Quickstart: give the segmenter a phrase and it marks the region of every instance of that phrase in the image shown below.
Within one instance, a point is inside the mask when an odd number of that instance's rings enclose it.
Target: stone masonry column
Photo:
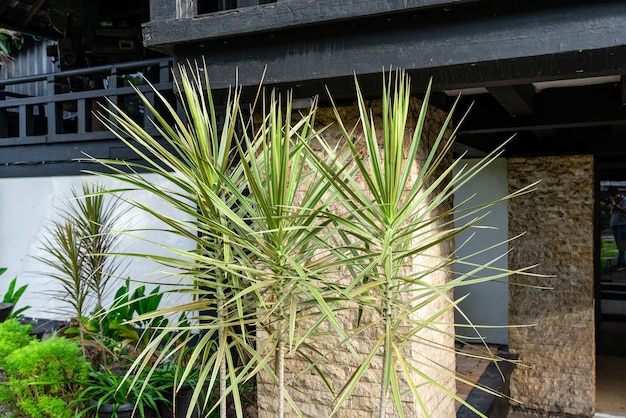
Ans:
[[[319,377],[311,371],[298,376],[307,363],[295,357],[287,360],[286,380],[295,380],[289,392],[306,418],[328,418],[333,407],[333,397],[328,393]],[[455,371],[454,341],[450,336],[453,332],[453,312],[446,316],[440,319],[444,333],[430,331],[422,333],[420,336],[433,342],[429,345],[415,343],[406,348],[414,354],[415,361],[434,364]],[[358,386],[339,412],[335,416],[341,418],[375,418],[377,414],[381,360],[375,361],[372,373],[367,374],[362,384]],[[332,350],[329,360],[321,365],[323,372],[330,380],[335,390],[341,388],[357,366],[353,356],[343,347],[335,348],[337,342],[327,337],[322,341],[315,341],[322,351]],[[451,418],[455,416],[454,400],[434,385],[421,385],[420,392],[430,416],[441,418]],[[277,390],[267,376],[262,374],[258,376],[258,405],[260,418],[276,418],[277,402]],[[424,133],[423,146],[418,159],[423,161],[431,147],[446,116],[445,112],[431,107]],[[452,392],[455,392],[455,381],[450,375],[422,366],[426,372],[434,376],[438,382]],[[346,127],[352,127],[358,121],[358,107],[354,106],[342,106],[339,110]],[[368,332],[360,340],[354,341],[354,348],[361,353],[368,353],[368,348],[377,337],[373,332]],[[318,110],[316,120],[321,127],[331,124],[335,121],[332,109],[324,108]],[[405,404],[406,416],[417,418],[422,416],[417,405],[413,404],[411,397],[407,396]],[[441,298],[418,313],[424,318],[439,309],[446,302]],[[323,133],[326,140],[330,142],[342,140],[340,131],[336,127],[332,126]],[[441,271],[433,274],[428,279],[433,283],[441,283],[451,280],[451,273]],[[342,320],[348,329],[356,323],[356,312],[353,310],[342,313]],[[449,255],[453,249],[453,241],[441,245],[434,250],[439,254]],[[422,103],[415,98],[411,104],[411,116],[416,118]],[[427,257],[421,257],[406,269],[418,269]],[[380,101],[373,101],[370,106],[380,115]],[[339,283],[348,272],[337,272],[337,280]],[[451,348],[447,350],[432,348],[439,345]],[[387,417],[397,417],[391,411],[389,406]],[[413,132],[406,132],[405,137],[408,142]],[[289,417],[297,416],[287,407]],[[413,127],[416,121],[411,121],[408,126]],[[382,127],[382,122],[378,121],[377,128]],[[453,201],[449,201],[447,209],[451,207]],[[358,137],[361,133],[357,131],[353,136]]]
[[[525,232],[524,236],[511,244],[512,250],[509,259],[510,270],[538,263],[535,272],[552,276],[547,278],[516,276],[510,277],[509,320],[511,325],[533,325],[510,329],[510,349],[518,354],[521,364],[515,368],[511,382],[511,397],[522,404],[512,403],[515,408],[536,412],[540,416],[592,416],[595,402],[594,271],[593,267],[594,163],[591,155],[513,158],[508,160],[509,187],[511,191],[541,179],[537,191],[509,202],[510,237]],[[549,287],[551,289],[516,286],[512,283]]]

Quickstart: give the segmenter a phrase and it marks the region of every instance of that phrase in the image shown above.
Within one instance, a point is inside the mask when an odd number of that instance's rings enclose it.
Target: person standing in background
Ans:
[[[610,208],[612,213],[610,221],[610,227],[616,243],[618,251],[618,256],[617,263],[615,266],[615,270],[620,271],[625,269],[626,265],[626,199],[619,191],[616,187],[609,187],[608,191],[610,198]]]

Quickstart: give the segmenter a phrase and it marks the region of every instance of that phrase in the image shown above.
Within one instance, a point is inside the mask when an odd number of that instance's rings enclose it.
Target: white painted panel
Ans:
[[[23,303],[33,306],[24,315],[31,317],[57,319],[68,319],[67,310],[69,305],[50,296],[55,291],[59,289],[58,283],[45,273],[51,269],[33,258],[46,255],[41,249],[41,241],[45,234],[49,219],[55,216],[55,207],[62,207],[72,195],[71,189],[81,190],[83,180],[90,181],[110,187],[114,184],[110,179],[84,176],[72,176],[70,177],[20,178],[0,179],[0,267],[8,267],[7,272],[0,276],[0,295],[4,295],[11,279],[17,276],[19,285],[29,283],[29,287],[23,298]],[[164,253],[154,242],[182,249],[192,249],[194,244],[177,236],[151,231],[142,234],[142,240],[127,236],[123,237],[123,248],[131,252]],[[139,280],[146,280],[164,284],[178,280],[165,273],[160,272],[159,266],[144,259],[129,258],[124,276]],[[128,207],[125,212],[123,222],[133,228],[158,228],[160,224],[136,208]],[[151,196],[137,192],[124,195],[128,198],[136,199],[153,207],[160,207],[161,211],[172,216],[181,216]],[[119,282],[110,287],[113,293],[124,282]],[[181,301],[164,299],[162,303],[177,303]],[[155,286],[147,285],[148,290]]]
[[[497,328],[480,328],[480,333],[489,343],[508,344],[508,284],[506,278],[495,282],[488,282],[466,286],[455,289],[455,298],[470,295],[460,303],[460,307],[474,325],[494,326]],[[490,207],[489,214],[479,225],[488,226],[492,228],[471,228],[458,236],[455,241],[459,257],[464,257],[508,240],[508,210],[506,201]],[[472,197],[467,206],[475,206],[502,198],[508,194],[506,159],[498,159],[454,195],[455,206]],[[507,252],[509,246],[505,244],[472,257],[470,261],[480,264],[486,264]],[[505,255],[492,265],[499,268],[507,268],[509,262]],[[466,273],[472,269],[457,262],[454,271],[458,273]],[[475,337],[476,333],[460,328],[456,330],[461,334]],[[475,165],[479,160],[463,160],[469,166]],[[464,323],[462,316],[457,313],[454,318],[459,323]],[[456,227],[463,223],[456,220]]]

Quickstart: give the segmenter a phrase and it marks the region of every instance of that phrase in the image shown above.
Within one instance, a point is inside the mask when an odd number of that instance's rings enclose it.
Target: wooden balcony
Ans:
[[[121,63],[110,66],[103,66],[10,79],[0,80],[0,177],[17,175],[76,174],[76,169],[68,169],[67,165],[83,157],[85,153],[102,158],[127,158],[129,152],[94,114],[102,107],[118,106],[134,117],[136,122],[149,129],[150,124],[143,106],[131,85],[135,86],[150,98],[155,94],[146,79],[160,92],[175,101],[171,71],[172,60],[168,58]],[[66,167],[61,170],[35,170],[35,166],[62,164]],[[42,91],[43,95],[33,96],[23,93],[30,91]],[[28,171],[14,169],[18,166],[30,166],[32,170]]]
[[[172,91],[172,84],[170,72],[171,59],[159,59],[125,63],[112,66],[104,66],[3,80],[0,80],[0,147],[15,143],[66,142],[75,140],[100,139],[109,135],[101,124],[97,121],[92,112],[97,110],[98,105],[109,106],[114,103],[135,115],[140,123],[145,123],[143,108],[137,103],[131,83],[150,96],[151,90],[141,77],[145,76],[158,90]],[[33,97],[24,94],[11,92],[11,87],[38,82],[43,85],[44,95]],[[105,96],[110,103],[104,100]]]

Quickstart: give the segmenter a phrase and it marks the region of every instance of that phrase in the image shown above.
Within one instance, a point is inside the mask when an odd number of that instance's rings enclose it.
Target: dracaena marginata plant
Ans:
[[[461,211],[450,203],[451,195],[499,155],[497,150],[471,169],[463,169],[461,160],[451,160],[450,115],[433,144],[421,143],[428,107],[428,91],[414,126],[409,126],[410,85],[403,72],[391,73],[384,84],[381,128],[376,126],[356,83],[361,124],[360,136],[345,127],[336,108],[337,123],[344,136],[343,146],[329,146],[315,124],[316,106],[296,116],[289,97],[283,102],[274,92],[262,100],[261,110],[242,111],[240,87],[232,89],[226,102],[220,127],[205,67],[179,67],[177,86],[185,117],[155,89],[161,111],[137,90],[159,136],[154,136],[118,108],[106,109],[100,119],[143,159],[142,163],[98,160],[108,174],[125,184],[111,193],[132,189],[147,191],[183,215],[179,219],[138,201],[130,202],[163,223],[162,232],[175,234],[196,243],[194,250],[166,247],[170,255],[133,254],[155,260],[189,282],[164,291],[191,294],[190,302],[157,310],[138,319],[185,314],[185,319],[168,325],[168,333],[157,333],[132,367],[140,373],[163,361],[178,361],[177,388],[196,367],[200,378],[191,403],[200,402],[202,389],[212,391],[219,386],[219,413],[225,418],[227,396],[231,394],[238,417],[244,416],[238,388],[263,371],[278,388],[277,416],[284,417],[287,402],[295,413],[302,416],[289,388],[296,378],[286,378],[285,363],[293,355],[309,363],[305,370],[316,373],[336,399],[332,414],[338,413],[367,373],[372,373],[375,358],[381,355],[379,405],[380,418],[391,408],[404,415],[404,398],[411,397],[421,414],[428,415],[419,387],[429,383],[458,399],[453,390],[437,381],[443,372],[454,379],[455,373],[422,358],[407,358],[409,345],[453,351],[454,328],[449,314],[459,303],[451,299],[451,289],[478,281],[495,280],[516,272],[479,265],[472,272],[456,278],[452,274],[452,262],[472,263],[435,250],[465,229],[478,225],[487,204]],[[346,382],[332,382],[324,373],[323,363],[331,360],[330,352],[341,346],[354,357],[355,369]],[[378,336],[365,354],[356,352],[351,342],[370,332]],[[348,328],[337,313],[353,309],[361,320]],[[424,329],[447,336],[450,344],[424,338]],[[337,341],[330,346],[315,346],[318,332]],[[470,222],[456,229],[451,217],[455,211]],[[431,281],[431,275],[447,271],[450,279]],[[337,271],[348,271],[349,275],[337,281]],[[531,186],[501,200],[530,191]],[[217,406],[204,404],[207,413]],[[425,149],[424,158],[416,158]]]
[[[110,279],[118,274],[122,268],[122,260],[112,255],[120,246],[121,235],[116,232],[124,227],[121,223],[123,213],[120,208],[121,200],[102,193],[103,186],[84,182],[81,192],[73,188],[71,198],[59,209],[58,218],[51,220],[47,234],[42,241],[42,249],[45,255],[37,257],[39,261],[51,268],[49,275],[59,283],[61,289],[55,294],[56,298],[71,305],[72,312],[77,318],[80,325],[87,314],[96,315],[102,311]],[[79,328],[80,339],[84,342],[84,328],[81,324]]]
[[[135,255],[149,258],[173,270],[173,274],[181,276],[181,284],[175,289],[163,290],[189,294],[191,302],[158,310],[136,319],[146,322],[161,315],[169,317],[175,314],[183,314],[184,320],[174,321],[148,345],[137,359],[131,371],[140,375],[153,362],[176,361],[180,370],[176,383],[178,390],[195,367],[199,369],[199,379],[211,393],[218,384],[222,400],[231,391],[239,414],[242,413],[236,386],[248,378],[245,372],[240,373],[237,357],[244,358],[254,352],[254,340],[246,333],[254,319],[239,295],[246,289],[247,266],[236,264],[235,260],[241,257],[241,243],[250,229],[244,221],[234,222],[242,210],[224,189],[222,179],[228,175],[232,187],[244,189],[243,172],[235,163],[232,153],[239,112],[240,88],[231,91],[221,124],[208,85],[208,79],[202,76],[199,68],[186,70],[181,66],[178,88],[185,115],[180,117],[176,108],[156,90],[157,99],[165,110],[159,111],[143,94],[137,92],[162,139],[156,139],[119,109],[100,118],[132,149],[146,162],[140,164],[99,161],[110,170],[109,176],[121,180],[124,189],[142,190],[151,194],[182,214],[180,219],[169,217],[154,208],[135,201],[130,202],[163,223],[162,232],[175,234],[196,244],[190,251],[169,247],[170,255],[153,256],[146,254]],[[191,403],[200,402],[203,384],[198,384]],[[220,416],[226,415],[226,401],[220,403]],[[203,82],[207,87],[207,95],[203,94]],[[232,232],[239,231],[241,238]]]
[[[410,80],[403,71],[390,72],[383,82],[382,98],[378,116],[367,106],[356,79],[357,103],[360,115],[360,128],[348,129],[342,120],[339,109],[334,105],[336,119],[344,138],[344,149],[356,170],[346,170],[345,157],[340,164],[328,165],[319,158],[317,168],[330,181],[345,214],[334,218],[338,230],[345,239],[345,251],[340,262],[350,267],[352,281],[348,286],[353,301],[358,301],[359,318],[368,317],[367,322],[359,324],[352,336],[357,339],[364,331],[377,336],[370,340],[369,352],[358,359],[358,366],[340,390],[332,413],[337,413],[367,374],[375,370],[379,372],[378,416],[384,418],[390,408],[405,417],[407,393],[415,406],[411,414],[430,415],[434,411],[423,400],[422,387],[435,387],[464,404],[451,386],[442,385],[441,378],[465,378],[427,358],[434,350],[454,351],[455,330],[451,314],[460,301],[451,299],[452,288],[489,280],[496,280],[529,270],[512,271],[476,264],[469,274],[454,276],[454,263],[471,263],[471,256],[457,259],[453,251],[441,251],[442,244],[452,248],[454,237],[467,228],[478,226],[485,215],[485,209],[500,202],[531,191],[534,184],[487,204],[468,208],[452,207],[453,194],[502,153],[499,147],[472,168],[463,167],[463,159],[452,160],[451,153],[455,131],[451,125],[455,104],[432,142],[428,143],[424,128],[428,115],[429,86],[417,117],[411,114]],[[454,220],[466,220],[464,227],[455,227]],[[375,359],[382,355],[382,367],[375,367]],[[448,278],[435,277],[437,273]],[[474,407],[466,405],[480,415]]]
[[[200,378],[192,402],[199,400],[202,389],[212,392],[219,381],[220,416],[226,416],[226,397],[231,394],[237,415],[243,415],[239,387],[263,369],[278,386],[280,416],[284,415],[285,400],[298,411],[288,392],[284,372],[284,358],[304,345],[308,336],[327,319],[340,335],[341,329],[330,305],[336,299],[337,287],[321,272],[327,263],[317,250],[328,245],[323,235],[325,218],[319,216],[332,197],[326,181],[312,170],[305,144],[317,135],[312,129],[314,112],[310,111],[292,123],[291,100],[287,99],[286,110],[274,94],[264,104],[258,128],[239,109],[240,89],[234,89],[227,103],[223,125],[219,128],[207,78],[198,70],[189,72],[181,68],[178,89],[187,116],[183,121],[165,98],[159,96],[168,114],[164,117],[139,93],[163,139],[157,140],[118,109],[110,114],[115,122],[112,128],[126,144],[141,155],[146,163],[121,165],[114,161],[99,161],[111,171],[111,176],[134,188],[150,192],[193,220],[185,221],[165,216],[156,209],[134,202],[136,206],[163,222],[163,231],[184,236],[197,244],[191,252],[169,247],[172,257],[145,255],[177,271],[180,275],[191,279],[190,284],[170,291],[192,293],[192,302],[160,310],[137,319],[145,320],[156,315],[185,314],[185,321],[169,326],[167,339],[162,335],[153,341],[135,363],[135,370],[145,369],[156,356],[157,362],[177,358],[181,366],[180,385],[194,367],[200,368]],[[296,323],[304,317],[313,322],[309,332],[301,336],[297,331]],[[266,337],[261,341],[255,337],[257,330]],[[158,183],[144,173],[157,175]],[[189,322],[198,335],[191,336]],[[208,414],[214,406],[205,404]]]

